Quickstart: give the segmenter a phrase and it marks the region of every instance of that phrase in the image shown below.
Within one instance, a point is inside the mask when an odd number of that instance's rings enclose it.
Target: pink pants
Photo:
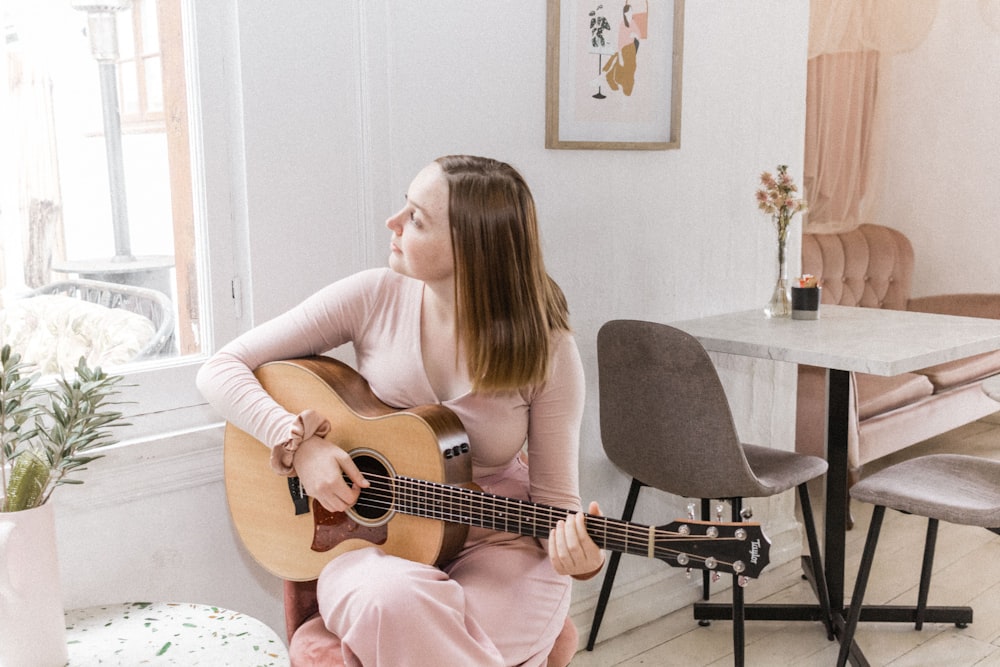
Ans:
[[[327,628],[341,639],[346,665],[395,667],[423,665],[430,667],[515,665],[542,666],[564,624],[570,601],[571,580],[554,572],[543,545],[536,539],[471,528],[464,549],[443,569],[391,556],[372,546],[335,557],[322,571],[317,586],[320,611]],[[527,467],[518,460],[502,472],[476,481],[485,490],[499,495],[527,499]]]

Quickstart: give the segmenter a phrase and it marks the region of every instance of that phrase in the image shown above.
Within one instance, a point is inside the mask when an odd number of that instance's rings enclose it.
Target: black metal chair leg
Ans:
[[[707,570],[702,570],[702,599],[707,602],[710,598],[710,589],[711,573]],[[701,501],[701,520],[706,521],[711,520],[711,499],[703,498]],[[706,620],[698,624],[706,626],[711,622]]]
[[[586,647],[588,651],[593,651],[600,626],[603,618],[613,585],[621,554],[620,552],[613,552],[609,559],[607,569],[590,630]]]
[[[745,659],[745,617],[744,588],[739,585],[739,575],[733,575],[733,607],[732,611],[733,617],[733,631],[734,667],[743,667]]]
[[[918,601],[916,610],[915,625],[916,630],[922,630],[932,572],[937,533],[939,521],[929,517],[918,593]]]
[[[807,485],[803,483],[797,487],[805,526],[814,582],[821,607],[824,613],[824,623],[826,627],[829,641],[835,638],[833,624],[831,606],[818,538]]]
[[[734,667],[743,667],[745,660],[745,611],[744,588],[740,584],[740,575],[734,573],[733,578],[732,605],[733,629]],[[742,498],[734,498],[730,500],[732,513],[731,519],[734,523],[742,520]]]
[[[851,600],[850,608],[842,638],[836,667],[844,667],[847,662],[857,625],[860,617],[863,600],[885,511],[885,506],[874,506],[868,533],[857,578]]]
[[[710,598],[711,571],[707,570],[702,570],[702,600],[707,602]],[[700,517],[702,521],[707,521],[711,520],[711,499],[704,497],[701,501],[701,513]],[[711,625],[711,621],[707,619],[698,619],[698,625],[702,627],[707,627]]]
[[[609,600],[621,556],[620,552],[615,551],[610,556],[607,569],[599,596],[586,647],[589,652],[593,650],[601,623]],[[633,478],[630,487],[622,517],[622,521],[631,521],[639,493],[645,484],[637,479]]]

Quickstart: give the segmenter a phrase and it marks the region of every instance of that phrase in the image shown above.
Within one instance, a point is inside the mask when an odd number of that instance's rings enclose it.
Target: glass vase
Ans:
[[[778,276],[769,301],[764,309],[764,313],[767,318],[790,317],[791,313],[790,290],[790,284],[788,278],[786,261],[783,243],[779,243]]]

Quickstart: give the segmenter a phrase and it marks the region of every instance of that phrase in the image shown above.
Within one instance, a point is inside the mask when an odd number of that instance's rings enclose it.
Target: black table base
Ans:
[[[824,621],[822,609],[816,604],[746,604],[744,611],[745,619],[759,621]],[[885,622],[916,623],[916,607],[899,605],[865,605],[861,611],[860,622]],[[956,606],[927,606],[924,611],[924,623],[952,623],[959,627],[964,627],[971,623],[973,618],[973,611],[972,607]],[[732,606],[728,604],[712,603],[694,603],[694,618],[698,620],[732,620]],[[839,623],[835,622],[836,629],[842,631],[848,608],[843,608],[839,613]],[[838,616],[836,610],[833,615]]]

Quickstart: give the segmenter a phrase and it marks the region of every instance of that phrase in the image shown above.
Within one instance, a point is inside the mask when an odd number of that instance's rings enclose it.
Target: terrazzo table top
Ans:
[[[286,648],[276,633],[259,620],[237,612],[218,607],[188,603],[136,602],[71,610],[66,612],[67,640],[70,667],[101,665],[200,665],[246,667],[287,666],[289,662]]]

